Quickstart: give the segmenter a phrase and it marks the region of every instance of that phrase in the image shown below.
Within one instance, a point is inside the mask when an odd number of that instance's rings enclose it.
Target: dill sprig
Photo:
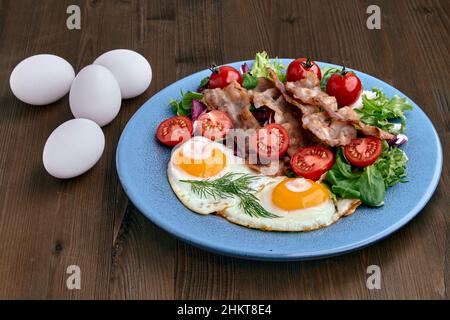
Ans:
[[[240,200],[239,207],[242,208],[245,213],[252,217],[273,218],[278,217],[278,216],[266,210],[259,202],[254,194],[255,190],[251,187],[251,183],[259,179],[259,177],[252,175],[240,173],[227,173],[221,178],[213,180],[181,180],[179,181],[191,184],[191,190],[202,198],[211,197],[215,199],[224,199],[235,196]]]

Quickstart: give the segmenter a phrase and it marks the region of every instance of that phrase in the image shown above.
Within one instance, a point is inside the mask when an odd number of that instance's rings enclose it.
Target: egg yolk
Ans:
[[[212,177],[218,174],[225,168],[226,164],[226,156],[221,150],[217,149],[213,149],[208,157],[201,159],[193,159],[185,156],[182,151],[178,152],[175,157],[175,162],[182,170],[190,175],[200,178],[207,178]]]
[[[330,192],[325,186],[308,179],[288,178],[278,184],[274,189],[272,193],[272,200],[273,204],[281,209],[289,211],[309,208],[320,204],[330,199]],[[292,187],[289,185],[296,185],[300,184],[299,187]]]

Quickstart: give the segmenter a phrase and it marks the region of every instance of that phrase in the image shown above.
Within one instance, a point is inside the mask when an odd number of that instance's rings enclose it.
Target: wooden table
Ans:
[[[318,60],[346,64],[386,81],[404,92],[424,109],[438,130],[447,160],[449,143],[450,19],[450,0],[371,1],[240,1],[163,0],[159,1],[51,0],[40,1],[0,0],[0,298],[53,299],[65,298],[112,299],[134,298],[141,299],[260,299],[449,298],[447,288],[450,284],[449,221],[449,167],[445,164],[439,187],[426,208],[401,231],[371,247],[343,256],[317,261],[282,263],[245,261],[209,253],[178,241],[143,217],[128,200],[120,185],[115,168],[115,149],[122,130],[133,113],[152,95],[174,81],[210,65],[252,58],[255,52],[265,49],[272,55],[283,57],[311,56]],[[129,48],[144,54],[151,62],[154,73],[151,88],[140,97],[123,102],[120,114],[104,131],[107,140],[104,155],[92,170],[80,177],[66,181],[54,179],[45,172],[42,163],[42,149],[48,136],[57,125],[71,118],[67,97],[49,106],[33,107],[20,102],[11,93],[8,80],[13,67],[23,59],[36,53],[52,53],[66,58],[77,71],[94,60],[100,54],[113,48]],[[381,290],[367,290],[366,285],[366,268],[371,264],[380,265],[382,277]],[[81,9],[81,30],[70,30],[66,28],[67,6],[77,3]],[[381,30],[368,30],[366,8],[371,4],[379,4],[382,15]],[[68,290],[66,285],[68,265],[78,265],[81,269],[81,290]]]

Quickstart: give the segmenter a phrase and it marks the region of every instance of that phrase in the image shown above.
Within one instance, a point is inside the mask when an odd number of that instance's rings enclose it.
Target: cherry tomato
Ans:
[[[206,137],[211,140],[214,141],[222,139],[233,126],[232,122],[228,115],[224,112],[217,110],[213,110],[209,112],[202,114],[197,120],[194,125],[199,134]]]
[[[340,73],[336,73],[331,76],[328,81],[326,87],[326,93],[336,98],[338,105],[342,107],[350,105],[357,101],[362,91],[362,87],[360,79],[352,72],[347,72],[344,67]]]
[[[317,76],[320,81],[321,79],[321,71],[318,65],[313,61],[309,58],[298,58],[290,63],[287,69],[286,76],[286,81],[292,82],[300,80],[306,77],[307,72],[310,71],[314,72]]]
[[[219,88],[223,88],[229,85],[232,81],[236,81],[240,84],[242,84],[242,77],[238,70],[232,67],[228,66],[222,66],[220,67],[213,67],[212,70],[209,81],[208,86],[210,89]]]
[[[345,146],[344,151],[344,155],[349,162],[354,165],[360,167],[364,167],[373,164],[378,158],[382,151],[382,143],[380,139],[373,137],[367,137],[363,138],[353,139],[349,144]]]
[[[334,161],[334,156],[332,152],[328,149],[324,147],[320,146],[313,146],[299,149],[292,157],[290,162],[292,169],[296,175],[309,179],[316,181],[326,172],[332,168]]]
[[[278,124],[270,124],[265,127],[258,130],[250,139],[250,146],[251,150],[256,151],[260,158],[265,159],[275,159],[284,155],[289,147],[289,137],[288,133],[284,127]]]
[[[165,120],[158,126],[157,131],[157,137],[159,141],[166,145],[170,146],[174,146],[189,139],[192,135],[193,131],[193,127],[192,122],[188,117],[184,116],[175,116]]]

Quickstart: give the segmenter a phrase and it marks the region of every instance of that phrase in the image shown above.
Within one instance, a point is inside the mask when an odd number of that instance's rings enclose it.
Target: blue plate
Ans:
[[[159,144],[155,138],[156,128],[162,120],[172,116],[168,103],[169,98],[178,98],[181,90],[195,90],[201,79],[209,75],[210,70],[204,70],[180,80],[159,92],[143,105],[130,120],[121,136],[117,150],[117,169],[120,180],[127,195],[137,208],[148,218],[157,225],[178,238],[191,244],[214,252],[244,258],[262,260],[297,260],[312,259],[346,253],[369,245],[389,235],[409,222],[428,202],[438,184],[442,167],[442,150],[438,135],[426,114],[414,102],[410,101],[415,110],[407,112],[407,134],[410,140],[403,147],[410,160],[408,164],[408,183],[398,184],[386,191],[385,205],[379,208],[360,207],[353,215],[342,219],[330,227],[316,231],[292,233],[268,232],[250,229],[233,224],[222,218],[214,215],[204,216],[193,213],[181,203],[171,189],[166,176],[166,170],[170,155],[171,149]],[[356,71],[365,88],[377,87],[382,89],[388,97],[396,94],[403,98],[405,95],[386,83],[366,74]],[[244,61],[228,64],[238,69]],[[319,63],[320,67],[335,67],[335,65]],[[280,59],[283,64],[288,65],[291,59]],[[252,61],[245,61],[251,65]]]

